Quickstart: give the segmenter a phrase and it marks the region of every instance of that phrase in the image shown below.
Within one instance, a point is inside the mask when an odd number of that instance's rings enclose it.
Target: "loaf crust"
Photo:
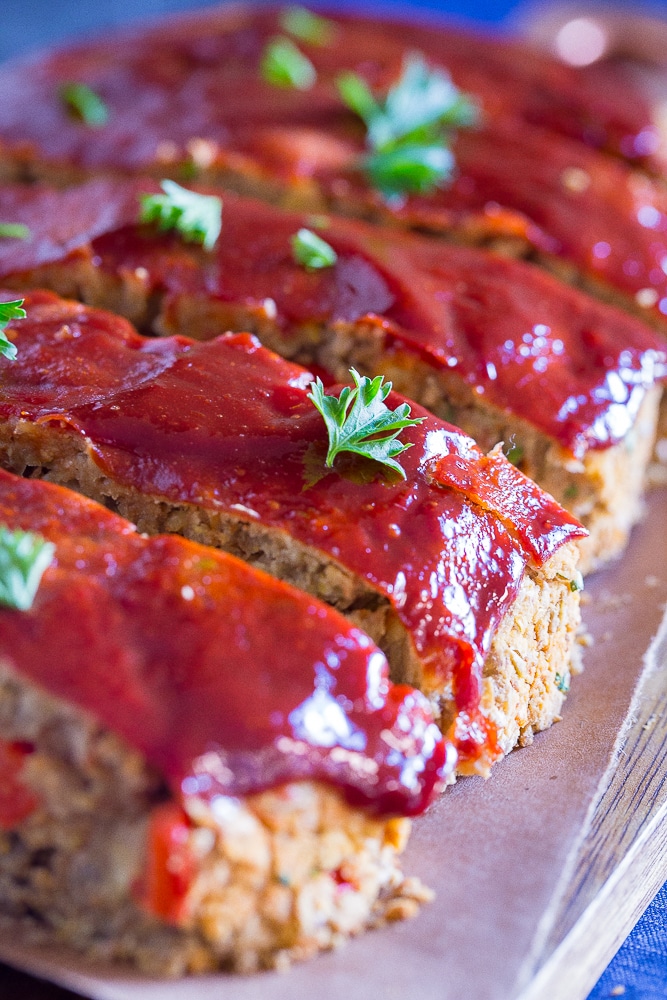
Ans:
[[[363,630],[381,647],[390,661],[392,682],[416,685],[429,696],[443,732],[451,732],[456,722],[456,709],[451,689],[425,672],[407,636],[386,603],[375,601],[375,608],[362,608],[373,596],[360,580],[292,540],[245,521],[195,506],[146,497],[109,480],[97,466],[85,444],[74,438],[59,438],[36,431],[34,425],[17,426],[10,441],[0,428],[0,453],[4,465],[16,473],[39,476],[75,490],[117,511],[147,534],[173,532],[203,544],[220,547],[336,607]],[[578,542],[566,545],[541,567],[531,567],[523,577],[517,597],[492,638],[484,670],[482,712],[494,725],[502,754],[532,742],[532,736],[558,720],[572,676],[581,670],[578,637],[581,624],[579,593],[570,586],[578,573]],[[460,761],[457,769],[460,774],[482,773],[488,777],[491,758],[485,755],[469,765]]]

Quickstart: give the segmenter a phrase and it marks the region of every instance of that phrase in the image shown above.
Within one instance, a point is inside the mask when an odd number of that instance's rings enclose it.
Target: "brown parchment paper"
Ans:
[[[264,973],[248,978],[221,975],[159,983],[115,970],[90,968],[56,951],[44,952],[22,948],[19,941],[0,941],[0,959],[97,1000],[341,1000],[401,1000],[418,996],[422,1000],[511,1000],[528,979],[540,944],[546,938],[594,805],[609,779],[620,737],[629,720],[634,693],[650,659],[649,648],[659,630],[667,597],[667,489],[650,496],[645,520],[635,531],[630,548],[623,560],[587,581],[585,623],[595,642],[585,653],[585,673],[574,680],[561,722],[496,767],[490,780],[462,779],[416,825],[403,862],[406,873],[419,875],[438,895],[415,920],[364,935],[336,953],[327,954],[284,973]]]

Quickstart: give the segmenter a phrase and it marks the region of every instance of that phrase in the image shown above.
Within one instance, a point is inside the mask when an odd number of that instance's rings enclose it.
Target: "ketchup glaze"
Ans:
[[[56,544],[54,561],[44,574],[32,608],[25,612],[0,607],[0,640],[5,660],[19,673],[52,694],[76,704],[141,752],[166,780],[178,801],[198,797],[210,802],[220,795],[243,796],[294,780],[316,780],[335,785],[350,803],[380,815],[414,815],[424,810],[454,767],[456,753],[434,724],[426,700],[417,690],[390,684],[385,658],[366,636],[329,607],[227,555],[174,536],[141,537],[128,522],[92,502],[53,484],[18,478],[0,470],[0,522],[10,528],[36,532]]]

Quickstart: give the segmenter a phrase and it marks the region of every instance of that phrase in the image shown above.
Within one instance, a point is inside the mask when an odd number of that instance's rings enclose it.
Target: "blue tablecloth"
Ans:
[[[154,15],[205,5],[204,0],[107,0],[102,4],[96,0],[44,0],[1,0],[0,58],[52,44],[73,36],[99,32],[100,28]],[[598,982],[587,1000],[605,1000],[620,995],[626,1000],[667,1000],[667,882]],[[375,0],[348,0],[347,6],[382,7],[387,9],[410,6],[416,9],[498,23],[509,16],[519,5],[511,0],[413,0],[379,3]],[[649,9],[667,15],[667,0],[654,0]],[[624,0],[617,0],[616,6],[626,11],[633,5]],[[345,0],[327,0],[330,7],[345,5]]]
[[[20,51],[36,49],[78,35],[98,33],[101,28],[139,18],[149,18],[155,15],[207,5],[207,0],[103,0],[45,0],[0,0],[0,60]],[[516,6],[517,0],[445,0],[440,3],[436,0],[364,0],[310,0],[312,5],[335,7],[382,7],[386,9],[411,7],[456,16],[462,16],[489,21],[500,21]],[[212,5],[216,0],[208,0],[208,5]]]
[[[622,996],[624,1000],[664,1000],[667,995],[667,882],[655,898],[629,937],[605,970],[587,1000],[607,1000],[607,997]],[[621,987],[626,989],[620,993]]]
[[[608,967],[587,1000],[606,1000],[610,997],[622,996],[624,1000],[665,1000],[667,996],[667,884],[665,884]],[[624,986],[624,993],[619,992]]]

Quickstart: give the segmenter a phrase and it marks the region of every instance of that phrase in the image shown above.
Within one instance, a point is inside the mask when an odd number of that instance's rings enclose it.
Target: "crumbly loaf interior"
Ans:
[[[309,782],[294,783],[241,800],[221,797],[215,813],[202,803],[188,807],[194,824],[186,848],[196,859],[196,873],[187,897],[187,914],[180,927],[163,922],[135,903],[134,892],[146,867],[148,813],[167,794],[159,779],[136,752],[76,708],[43,692],[0,663],[0,740],[28,742],[33,748],[19,777],[37,794],[40,805],[13,830],[0,830],[0,929],[19,931],[29,941],[64,944],[96,960],[125,961],[151,974],[172,975],[226,968],[244,972],[285,965],[338,945],[368,926],[412,916],[431,895],[416,878],[403,878],[397,861],[410,832],[408,819],[375,819],[347,805],[333,788]]]
[[[417,686],[430,696],[444,732],[452,721],[453,701],[451,689],[425,673],[406,631],[386,600],[359,578],[339,564],[281,532],[269,530],[251,520],[189,504],[176,504],[160,498],[149,498],[108,479],[94,461],[80,436],[19,420],[15,427],[0,427],[0,461],[17,474],[37,476],[67,486],[106,505],[137,525],[140,531],[150,534],[172,532],[225,550],[335,606],[366,631],[385,652],[390,662],[392,681]],[[519,743],[529,742],[532,732],[545,728],[558,716],[575,654],[575,636],[580,623],[578,594],[569,585],[576,576],[577,542],[564,546],[543,568],[527,567],[518,598],[496,632],[487,667],[483,707],[498,727],[500,744],[505,754]],[[489,762],[484,756],[474,767],[475,772],[488,774]]]
[[[531,744],[534,734],[547,728],[560,719],[560,711],[570,684],[571,676],[581,671],[579,638],[581,623],[579,595],[576,591],[578,554],[576,543],[570,543],[561,549],[541,568],[527,567],[515,603],[496,629],[484,667],[482,694],[482,711],[494,724],[500,749],[505,755],[516,747]],[[427,677],[421,677],[421,686],[430,696],[444,732],[454,721],[454,705],[450,690],[435,689]],[[458,767],[459,774],[481,774],[488,777],[490,770],[489,759],[484,757],[471,763],[464,762]]]
[[[496,726],[501,747],[505,754],[514,747],[531,744],[534,735],[559,720],[559,713],[570,685],[571,676],[581,671],[579,637],[581,622],[578,596],[573,589],[577,586],[577,545],[572,543],[563,547],[539,570],[529,567],[525,575],[511,616],[506,616],[495,633],[490,652],[485,664],[483,705],[486,713]]]
[[[525,236],[511,233],[501,234],[490,228],[482,215],[474,214],[448,229],[439,213],[432,220],[426,212],[413,221],[389,210],[380,200],[347,190],[339,197],[330,192],[326,194],[314,178],[305,177],[284,179],[248,155],[221,150],[205,140],[196,138],[189,143],[192,150],[190,164],[197,167],[196,184],[259,199],[288,211],[336,214],[399,230],[409,229],[451,244],[483,248],[500,255],[532,262],[553,274],[565,283],[581,289],[603,302],[614,305],[643,320],[663,334],[667,334],[667,322],[653,308],[642,306],[636,297],[614,287],[600,277],[584,272],[572,261],[533,246]],[[0,142],[0,183],[39,183],[59,187],[72,186],[94,178],[97,173],[66,164],[37,159],[32,152],[3,149]],[[141,170],[142,174],[158,180],[169,178],[182,183],[183,163],[157,159],[155,163]],[[208,145],[212,154],[198,160],[194,153]],[[70,280],[63,274],[63,294],[69,294]],[[639,171],[632,171],[631,177],[644,181],[644,176]],[[82,275],[84,281],[90,282],[91,274]]]

